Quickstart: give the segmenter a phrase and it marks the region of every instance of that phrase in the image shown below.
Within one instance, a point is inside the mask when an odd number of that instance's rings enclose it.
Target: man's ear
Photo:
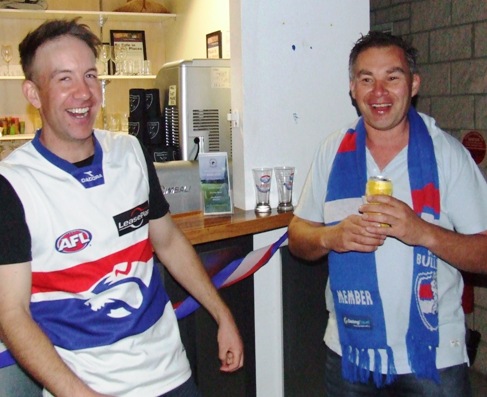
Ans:
[[[411,96],[414,97],[419,91],[420,86],[421,82],[421,78],[420,78],[419,74],[413,74],[412,83],[412,92]]]
[[[354,80],[350,80],[349,83],[349,93],[353,100],[354,99],[355,101],[355,82]]]
[[[34,82],[30,80],[24,80],[23,84],[22,85],[22,90],[25,97],[29,102],[31,104],[37,109],[40,109],[41,105],[41,101],[40,101],[38,93],[38,89]]]

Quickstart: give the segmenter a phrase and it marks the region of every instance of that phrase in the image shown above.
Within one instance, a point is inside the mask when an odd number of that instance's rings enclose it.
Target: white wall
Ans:
[[[348,94],[348,55],[355,41],[369,29],[369,0],[266,0],[230,0],[232,87],[232,111],[239,113],[239,124],[233,128],[233,171],[234,203],[239,208],[252,209],[255,204],[251,167],[263,166],[294,165],[296,169],[294,202],[296,202],[301,190],[314,153],[320,141],[328,134],[355,118],[356,114]],[[258,397],[282,397],[284,393],[282,315],[282,267],[280,258],[276,256],[254,276],[256,359],[256,384]],[[277,230],[254,235],[254,249],[273,243],[285,230]],[[274,179],[270,205],[277,207],[277,194]]]
[[[230,31],[229,4],[229,0],[166,0],[165,5],[171,13],[177,14],[176,20],[172,24],[168,26],[166,37],[163,39],[167,42],[166,57],[167,62],[184,59],[206,58],[206,34],[217,31],[222,31],[223,41],[223,58],[230,58],[230,52],[229,35]]]
[[[164,5],[178,17],[167,25],[164,39],[167,62],[182,59],[206,58],[206,33],[222,30],[224,57],[231,57],[232,69],[232,109],[239,114],[240,124],[233,128],[233,179],[235,207],[251,210],[255,203],[251,167],[263,166],[294,165],[296,169],[293,202],[297,202],[317,144],[328,134],[352,120],[356,115],[348,94],[348,54],[355,40],[369,29],[369,0],[265,0],[164,0]],[[277,192],[274,178],[271,193],[271,206],[277,207]]]
[[[356,114],[348,94],[348,56],[354,42],[369,29],[369,0],[172,0],[171,12],[178,14],[176,26],[168,36],[166,60],[206,57],[205,36],[212,31],[228,29],[223,20],[213,19],[218,10],[222,11],[221,19],[227,12],[226,5],[229,1],[229,18],[232,85],[232,110],[239,113],[239,124],[233,128],[233,171],[234,203],[238,208],[252,209],[255,204],[251,168],[261,166],[294,165],[296,169],[294,202],[298,199],[313,156],[319,142],[327,135],[355,118]],[[281,260],[277,254],[254,278],[257,390],[257,397],[280,397],[284,396],[283,375]],[[253,236],[255,249],[271,244],[286,230],[282,229]],[[277,207],[277,195],[274,178],[270,205]]]
[[[232,109],[239,112],[240,126],[234,129],[233,146],[234,200],[237,207],[250,210],[255,204],[251,167],[262,166],[294,165],[296,169],[294,202],[296,202],[302,188],[313,155],[318,143],[328,134],[357,117],[348,94],[348,55],[353,44],[369,27],[369,0],[329,0],[325,1],[309,0],[230,0],[231,49],[232,57]],[[274,181],[271,193],[271,206],[277,207],[277,194]]]

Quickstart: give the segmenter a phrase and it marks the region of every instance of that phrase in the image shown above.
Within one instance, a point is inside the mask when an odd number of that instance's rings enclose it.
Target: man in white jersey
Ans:
[[[0,363],[15,369],[20,367],[41,385],[45,396],[199,396],[180,337],[176,318],[153,259],[154,252],[177,281],[207,309],[218,325],[219,356],[222,372],[234,372],[243,366],[243,344],[232,315],[214,287],[192,246],[172,220],[152,163],[135,137],[92,129],[103,98],[95,64],[100,41],[87,27],[75,21],[52,20],[27,35],[18,48],[26,79],[22,86],[25,97],[40,113],[43,125],[33,140],[11,154],[0,166],[0,193],[3,199],[0,214],[0,342]],[[14,395],[25,396],[24,392],[7,391],[8,383],[0,370],[0,395],[8,397]]]
[[[296,255],[312,261],[328,255],[329,277],[326,289],[326,301],[330,315],[324,339],[327,351],[325,374],[327,396],[395,396],[462,397],[471,395],[467,369],[468,359],[465,344],[465,325],[461,302],[463,284],[459,269],[474,272],[486,272],[487,244],[487,184],[470,156],[457,140],[440,129],[432,118],[416,112],[410,100],[418,93],[420,82],[416,64],[416,50],[400,38],[380,32],[371,32],[357,41],[349,57],[350,91],[361,114],[360,118],[345,128],[329,136],[318,149],[289,229],[289,248]],[[380,175],[393,181],[393,196],[373,195],[364,198],[367,178]]]

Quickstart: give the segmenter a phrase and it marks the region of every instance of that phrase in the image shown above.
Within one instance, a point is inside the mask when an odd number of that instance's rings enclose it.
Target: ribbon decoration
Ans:
[[[217,289],[228,287],[248,277],[253,274],[267,263],[274,254],[287,239],[288,235],[287,230],[277,241],[272,244],[250,252],[243,258],[234,260],[212,277],[211,281]],[[201,305],[191,295],[181,302],[175,303],[174,306],[177,319],[179,320],[189,315],[198,309]]]
[[[3,350],[5,351],[0,352],[0,369],[4,367],[10,366],[16,363],[16,361],[8,350]],[[1,347],[5,348],[4,346]]]

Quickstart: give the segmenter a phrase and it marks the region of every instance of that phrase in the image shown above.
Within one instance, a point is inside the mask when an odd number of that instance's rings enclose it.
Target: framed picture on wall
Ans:
[[[216,31],[206,35],[206,46],[207,58],[214,59],[222,58],[222,31]]]
[[[115,66],[115,74],[121,74],[121,70],[122,64],[132,64],[143,63],[147,58],[145,31],[121,30],[110,30],[110,39],[113,50],[112,59],[111,59]],[[124,62],[126,60],[135,62]],[[126,74],[135,74],[133,73],[127,72]]]

